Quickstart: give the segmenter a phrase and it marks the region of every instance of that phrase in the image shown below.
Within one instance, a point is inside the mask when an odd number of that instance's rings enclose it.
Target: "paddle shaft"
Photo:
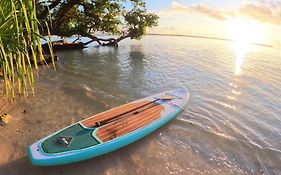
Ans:
[[[128,115],[124,114],[124,115],[117,118],[115,117],[116,118],[111,118],[100,122],[96,122],[96,126],[98,124],[100,126],[102,126],[112,122],[126,118],[132,115],[135,115],[140,113],[146,110],[154,107],[160,105],[159,103],[155,103],[155,104],[148,107],[140,111],[136,111],[131,114],[129,112]]]
[[[96,122],[95,125],[97,127],[107,124],[110,122],[120,119],[120,117],[123,118],[122,116],[127,117],[123,115],[125,115],[130,113],[138,109],[142,108],[151,104],[161,99],[157,99],[152,101],[137,107],[130,110],[114,116],[108,119],[100,121],[101,122]],[[150,107],[148,108],[146,108],[143,110],[141,112],[150,108]],[[159,105],[159,103],[156,104]],[[152,107],[153,106],[155,105],[150,106]]]

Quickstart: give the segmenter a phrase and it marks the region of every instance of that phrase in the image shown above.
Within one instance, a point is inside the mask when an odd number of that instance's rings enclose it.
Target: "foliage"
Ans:
[[[41,14],[49,14],[45,12],[47,11],[49,12],[50,22],[52,26],[52,33],[61,36],[70,36],[75,35],[88,36],[100,31],[112,34],[116,34],[118,33],[127,37],[122,37],[122,39],[129,37],[132,39],[138,39],[145,34],[147,27],[152,27],[157,25],[158,16],[153,13],[148,13],[146,7],[145,3],[141,0],[130,0],[131,5],[131,9],[125,8],[125,3],[129,3],[125,0],[56,0],[52,3],[44,4],[39,4],[41,10],[45,7],[45,11],[39,11],[38,13],[42,20],[44,20],[48,17]],[[55,3],[56,5],[52,5]]]
[[[143,2],[138,1],[134,1],[133,4],[133,9],[125,14],[125,18],[126,24],[128,28],[128,31],[131,37],[131,39],[139,39],[145,34],[147,26],[148,27],[158,26],[157,25],[157,21],[159,17],[156,15],[151,13],[147,13],[147,11]]]
[[[31,64],[33,63],[36,70],[38,69],[36,58],[38,57],[42,60],[44,60],[40,43],[40,38],[38,26],[38,22],[36,16],[36,5],[34,0],[0,0],[0,69],[5,82],[6,95],[12,95],[12,97],[15,97],[15,87],[17,83],[17,90],[19,94],[24,93],[24,95],[28,95],[28,86],[32,87],[31,88],[32,92],[34,92],[34,79],[33,72]]]

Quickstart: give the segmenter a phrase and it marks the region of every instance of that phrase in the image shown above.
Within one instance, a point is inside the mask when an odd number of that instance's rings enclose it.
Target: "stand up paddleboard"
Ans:
[[[138,140],[157,129],[180,113],[184,108],[187,103],[189,96],[188,92],[183,89],[175,89],[135,101],[112,109],[96,115],[69,126],[34,143],[28,149],[28,155],[33,165],[46,166],[66,164],[81,161],[111,152]]]

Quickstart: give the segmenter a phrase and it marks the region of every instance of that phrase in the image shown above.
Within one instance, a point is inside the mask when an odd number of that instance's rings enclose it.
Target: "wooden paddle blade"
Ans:
[[[170,95],[166,95],[159,98],[161,100],[172,100],[178,98],[175,96]]]

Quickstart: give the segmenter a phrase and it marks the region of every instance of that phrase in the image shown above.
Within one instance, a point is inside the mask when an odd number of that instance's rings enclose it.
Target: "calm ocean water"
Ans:
[[[132,174],[281,174],[281,53],[280,49],[231,42],[206,39],[163,36],[146,36],[140,41],[123,41],[118,48],[92,46],[81,51],[58,52],[59,60],[56,65],[57,71],[41,68],[36,83],[36,96],[20,100],[4,109],[13,116],[10,124],[0,130],[4,134],[0,136],[1,142],[0,152],[3,156],[0,160],[0,174],[20,174],[24,171],[29,174]],[[100,157],[74,164],[48,168],[32,167],[28,161],[25,150],[27,146],[36,140],[72,123],[97,113],[139,98],[178,87],[186,87],[190,93],[190,100],[187,109],[168,124],[144,139],[122,149]],[[10,137],[17,138],[12,141]],[[26,109],[26,113],[21,112]]]

